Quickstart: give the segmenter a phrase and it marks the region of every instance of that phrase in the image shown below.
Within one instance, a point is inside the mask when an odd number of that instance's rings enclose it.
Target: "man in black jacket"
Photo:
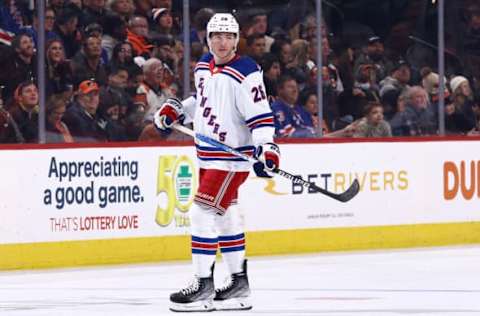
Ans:
[[[96,114],[99,104],[99,87],[95,81],[91,80],[86,80],[81,82],[78,88],[76,100],[68,107],[63,120],[69,126],[71,134],[74,138],[75,142],[103,142],[107,141],[107,134],[106,130],[107,126],[107,122]]]

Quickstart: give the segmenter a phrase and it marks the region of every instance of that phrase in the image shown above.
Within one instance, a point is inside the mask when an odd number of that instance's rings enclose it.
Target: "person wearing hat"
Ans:
[[[393,90],[400,93],[404,92],[406,89],[410,87],[409,84],[411,77],[411,71],[410,66],[405,60],[401,59],[395,62],[392,66],[390,71],[390,75],[380,82],[380,97],[382,98]]]
[[[161,35],[166,36],[171,35],[171,36],[175,35],[174,28],[174,21],[172,16],[171,11],[166,8],[153,8],[152,11],[152,17],[153,23],[152,28],[153,30],[150,36],[152,38]]]
[[[80,83],[78,87],[75,101],[69,106],[65,114],[64,119],[65,124],[69,126],[71,134],[74,138],[75,142],[100,142],[107,141],[106,122],[97,115],[97,111],[99,104],[99,85],[93,80],[85,80]]]
[[[356,59],[354,66],[354,72],[357,73],[360,65],[370,64],[370,65],[374,66],[376,83],[378,83],[385,78],[388,74],[388,69],[392,68],[393,64],[385,55],[384,51],[385,51],[383,42],[381,38],[377,36],[372,36],[367,39],[366,46],[363,53]]]
[[[446,105],[445,110],[446,115],[445,120],[445,126],[448,133],[455,134],[464,134],[468,132],[476,126],[475,116],[473,110],[473,93],[469,83],[468,79],[462,76],[455,76],[450,81],[450,87],[452,92],[451,99],[452,102]]]

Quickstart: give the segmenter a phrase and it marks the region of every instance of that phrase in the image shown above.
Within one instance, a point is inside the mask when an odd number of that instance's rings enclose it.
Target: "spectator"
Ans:
[[[56,16],[60,15],[60,14],[65,7],[65,0],[50,0],[48,3],[49,5],[54,11],[56,15]]]
[[[22,13],[15,4],[15,1],[11,0],[5,0],[0,2],[0,30],[2,35],[1,42],[9,46],[13,37],[19,30],[23,25]]]
[[[367,64],[362,64],[358,65],[355,75],[354,89],[358,89],[357,94],[364,94],[367,98],[379,100],[379,90],[376,79],[376,70],[375,66],[369,63],[365,63]]]
[[[279,81],[279,95],[276,101],[271,105],[274,116],[275,128],[277,137],[297,137],[302,138],[315,136],[315,131],[312,125],[308,126],[304,120],[296,107],[299,95],[297,82],[290,76],[283,76]]]
[[[127,23],[119,15],[115,14],[106,14],[104,21],[104,33],[102,37],[101,45],[103,49],[107,52],[108,60],[110,61],[112,57],[113,52],[113,48],[118,44],[126,41],[127,37]]]
[[[152,28],[154,35],[149,38],[161,35],[165,36],[169,35],[172,36],[176,35],[174,29],[174,22],[170,11],[166,8],[156,8],[152,10],[153,26]]]
[[[14,96],[15,104],[8,110],[11,117],[16,124],[11,125],[6,138],[4,141],[7,143],[12,143],[17,142],[20,138],[23,142],[30,143],[36,143],[38,140],[38,90],[35,84],[31,81],[26,81],[19,84],[15,91]]]
[[[75,10],[70,7],[66,7],[68,8],[63,9],[60,14],[57,13],[56,23],[54,27],[54,31],[60,38],[62,40],[65,51],[66,58],[71,59],[77,52],[80,48],[81,44],[81,37],[80,33],[77,29],[79,19],[78,17],[79,13]]]
[[[304,88],[308,79],[310,72],[315,66],[314,62],[308,58],[308,43],[306,40],[298,39],[293,41],[291,46],[292,50],[292,56],[293,60],[286,65],[286,73],[294,77],[299,85],[300,89]]]
[[[198,10],[196,14],[194,15],[192,24],[193,28],[191,29],[190,38],[192,44],[197,42],[201,43],[205,49],[207,44],[206,41],[206,27],[208,22],[215,13],[214,9],[208,8],[203,8]]]
[[[71,89],[73,87],[71,63],[65,59],[65,51],[62,43],[60,39],[55,39],[48,42],[46,46],[46,92],[47,96],[54,94],[59,94]]]
[[[118,95],[119,111],[119,119],[124,120],[129,110],[129,108],[133,107],[133,101],[126,91],[127,86],[129,79],[129,75],[127,69],[123,67],[119,67],[111,69],[111,70],[108,76],[108,88],[111,92],[111,93],[116,95],[116,98]]]
[[[432,102],[433,103],[437,103],[439,100],[439,76],[438,74],[433,72],[429,67],[425,67],[420,70],[422,81],[422,85],[429,95],[429,97]],[[446,99],[450,94],[449,91],[445,87],[445,91],[444,93]],[[446,85],[447,82],[446,77],[444,81]]]
[[[47,41],[59,37],[53,30],[55,19],[55,12],[52,8],[48,7],[45,10],[45,21],[44,25],[45,31],[45,40]],[[38,23],[37,10],[34,10],[33,15],[33,20],[32,25],[21,29],[19,33],[24,33],[28,35],[32,38],[35,49],[37,45]]]
[[[97,23],[104,27],[105,23],[105,17],[107,13],[105,8],[106,0],[83,0],[83,14],[81,23],[84,27],[93,23]]]
[[[135,102],[143,107],[145,112],[144,121],[150,124],[153,120],[153,115],[167,99],[167,98],[173,96],[160,89],[164,78],[164,67],[162,61],[156,58],[151,58],[143,65],[144,81],[137,89],[137,94],[135,98]]]
[[[14,53],[8,59],[0,61],[2,70],[0,73],[0,84],[5,86],[3,93],[4,98],[8,101],[13,95],[15,90],[19,84],[25,81],[33,81],[36,77],[36,61],[32,38],[26,34],[20,34],[15,36],[12,42],[12,46]]]
[[[85,80],[80,83],[78,87],[76,99],[68,108],[64,117],[64,121],[70,129],[71,134],[74,138],[75,142],[103,142],[107,141],[106,122],[96,114],[99,104],[99,86],[94,80]]]
[[[392,69],[393,65],[391,61],[387,59],[385,55],[385,51],[383,42],[380,37],[376,36],[372,36],[367,40],[367,44],[364,52],[356,59],[354,68],[356,72],[361,65],[369,64],[372,65],[375,72],[375,76],[374,78],[376,84],[383,80],[388,74],[388,70]]]
[[[271,49],[271,53],[277,56],[279,59],[282,73],[284,73],[287,65],[291,62],[293,61],[293,59],[291,45],[290,41],[286,40],[276,40],[272,45]]]
[[[53,95],[47,100],[46,107],[46,143],[71,143],[74,141],[72,136],[66,124],[62,120],[64,115],[66,111],[66,103],[64,98],[60,95]]]
[[[270,53],[265,54],[261,63],[263,71],[263,77],[267,95],[270,105],[276,99],[277,95],[277,90],[278,80],[281,75],[280,61],[276,56]]]
[[[103,32],[103,26],[97,23],[93,23],[88,25],[84,28],[83,35],[83,39],[85,39],[89,37],[97,37],[101,39],[102,39],[104,33]],[[101,63],[103,64],[107,64],[109,60],[107,50],[102,47],[101,48]]]
[[[125,42],[118,44],[114,47],[112,56],[112,60],[110,61],[109,68],[113,68],[111,69],[122,67],[127,69],[129,75],[129,79],[133,77],[137,73],[142,73],[141,68],[134,62],[133,57],[133,48],[130,42]],[[135,90],[134,93],[135,95]]]
[[[106,87],[101,87],[100,94],[100,104],[97,112],[99,117],[103,119],[106,123],[107,127],[105,130],[108,136],[107,137],[109,141],[126,141],[127,139],[126,130],[121,119],[122,97],[118,90],[113,88],[109,86],[104,86]],[[117,73],[116,77],[122,77],[122,74],[127,75],[126,71],[121,71]],[[127,78],[124,78],[125,82],[126,83]]]
[[[408,82],[409,84],[411,78],[411,74],[410,65],[406,61],[401,59],[396,62],[390,72],[390,76],[388,76],[380,82],[380,97],[384,98],[383,97],[389,93],[396,92],[400,93],[409,87]]]
[[[16,123],[12,118],[9,112],[2,107],[0,107],[0,144],[5,143],[25,143],[24,139],[20,132]]]
[[[478,95],[477,95],[474,101],[472,108],[473,111],[475,116],[475,123],[476,121],[475,127],[471,130],[469,131],[467,135],[472,136],[480,136],[480,96]]]
[[[464,134],[468,132],[476,126],[475,115],[473,111],[473,94],[468,79],[462,76],[457,76],[451,79],[450,83],[451,91],[452,89],[451,103],[447,104],[445,111],[446,114],[445,121],[446,132],[454,134]]]
[[[365,115],[356,125],[355,131],[353,137],[391,137],[392,135],[391,128],[388,122],[384,120],[383,111],[383,107],[380,103],[376,102],[369,102],[365,108]]]
[[[246,39],[247,51],[247,55],[253,59],[258,63],[256,64],[260,64],[263,56],[265,52],[265,39],[263,35],[258,33],[254,34],[248,35]]]
[[[304,21],[300,26],[304,27],[300,31],[300,38],[310,41],[314,38],[316,37],[316,26],[317,28],[316,17],[313,15],[307,15],[304,20]],[[326,26],[324,21],[322,21],[322,37],[327,36],[326,31]]]
[[[83,46],[83,50],[77,53],[72,61],[72,66],[74,77],[74,82],[77,83],[87,79],[92,79],[93,77],[98,84],[103,85],[107,82],[107,78],[105,66],[101,62],[101,56],[102,52],[101,45],[101,37],[91,35],[84,40]]]
[[[405,60],[399,59],[393,66],[390,72],[390,76],[387,76],[384,80],[380,81],[380,96],[381,102],[384,106],[384,113],[387,118],[392,118],[395,113],[396,102],[396,98],[410,87],[409,82],[411,78],[411,73],[410,66]]]
[[[265,40],[264,53],[270,52],[271,45],[273,44],[274,40],[271,36],[267,35],[268,25],[267,12],[262,9],[255,9],[249,16],[251,28],[251,32],[255,34],[262,34]]]
[[[435,74],[429,67],[425,67],[421,69],[420,74],[422,78],[421,82],[423,87],[427,92],[429,96],[429,100],[431,101],[432,105],[432,109],[434,112],[436,117],[438,118],[439,89],[439,76],[436,72]],[[451,103],[449,101],[450,92],[445,86],[444,95],[445,104]],[[445,85],[447,82],[446,77],[445,80]]]
[[[129,20],[133,14],[135,9],[135,7],[132,0],[108,0],[107,3],[107,8],[111,10],[113,13],[118,15],[122,18],[125,23],[128,23]]]
[[[300,93],[298,103],[298,107],[302,107],[303,111],[299,112],[303,120],[307,126],[311,126],[317,131],[320,126],[318,111],[318,100],[317,91],[313,89],[305,89]],[[321,126],[323,135],[329,132],[327,125],[323,119]]]
[[[148,22],[146,17],[138,15],[135,15],[130,19],[127,34],[128,41],[132,44],[134,51],[134,55],[139,56],[150,57],[153,47],[149,42],[148,37]]]
[[[168,35],[161,35],[154,40],[154,47],[152,53],[152,57],[154,57],[161,60],[168,65],[169,69],[173,72],[177,72],[177,66],[179,58],[180,58],[175,51],[175,47],[176,43],[172,36]]]
[[[147,19],[151,18],[152,12],[152,4],[150,0],[133,0],[134,2],[135,11],[134,12],[134,16],[136,15],[145,17]]]
[[[429,101],[427,92],[421,86],[413,86],[407,90],[405,104],[405,110],[396,113],[390,122],[392,132],[394,136],[422,136],[435,135],[437,132],[437,123],[434,112]]]

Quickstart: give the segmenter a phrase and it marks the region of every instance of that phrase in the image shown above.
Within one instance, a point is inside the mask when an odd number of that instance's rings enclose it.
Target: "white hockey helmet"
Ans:
[[[239,41],[239,25],[235,18],[232,14],[228,13],[215,13],[209,21],[207,25],[207,44],[211,51],[211,46],[210,37],[211,33],[216,32],[234,33],[236,36],[235,47],[235,51]]]

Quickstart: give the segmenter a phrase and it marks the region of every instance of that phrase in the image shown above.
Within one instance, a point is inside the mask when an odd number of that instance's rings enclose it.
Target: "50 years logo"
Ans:
[[[189,220],[186,213],[193,202],[197,187],[197,180],[195,167],[191,159],[187,156],[166,155],[159,157],[157,183],[157,200],[158,202],[155,217],[157,224],[163,227],[169,225],[175,219],[176,226],[189,226]]]

